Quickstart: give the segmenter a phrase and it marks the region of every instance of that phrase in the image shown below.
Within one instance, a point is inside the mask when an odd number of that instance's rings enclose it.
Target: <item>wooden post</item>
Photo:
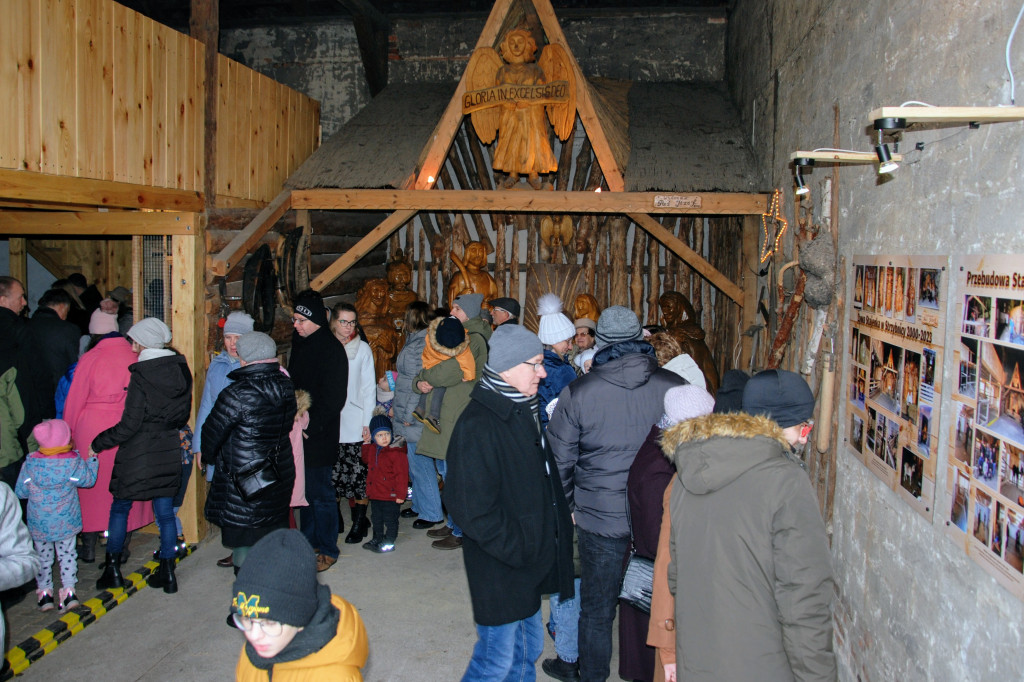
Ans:
[[[657,324],[658,301],[661,287],[659,260],[660,253],[659,244],[652,236],[648,234],[647,239],[648,265],[648,289],[647,304],[648,308],[647,319],[647,324]]]
[[[760,220],[755,216],[744,216],[742,225],[741,254],[741,286],[743,290],[744,303],[741,315],[740,333],[745,335],[742,338],[740,360],[738,369],[747,371],[750,366],[754,335],[761,332],[746,333],[757,323],[758,277],[756,271],[760,268],[758,250],[758,241],[760,226]]]
[[[9,266],[10,276],[19,280],[23,285],[26,291],[26,298],[31,299],[28,290],[27,251],[26,238],[12,238],[9,241]],[[30,292],[33,295],[38,292]]]
[[[195,419],[202,393],[206,367],[206,338],[207,328],[205,316],[196,312],[204,310],[205,284],[205,239],[202,225],[196,225],[196,235],[176,235],[171,238],[173,261],[170,286],[172,305],[172,345],[185,356],[194,376],[191,423],[195,424]],[[207,524],[203,515],[206,493],[205,480],[196,461],[193,465],[192,485],[188,487],[181,510],[181,517],[184,534],[189,542],[195,542],[206,535]],[[141,271],[141,262],[136,267]]]
[[[191,0],[190,35],[205,46],[204,70],[203,75],[205,83],[204,120],[204,181],[203,186],[207,208],[214,207],[216,202],[217,108],[219,89],[218,66],[219,40],[219,0]]]

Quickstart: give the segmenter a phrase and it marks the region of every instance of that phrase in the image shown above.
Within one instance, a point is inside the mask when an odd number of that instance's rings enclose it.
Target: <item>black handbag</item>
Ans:
[[[650,614],[654,577],[654,560],[646,557],[641,556],[636,553],[628,502],[627,499],[627,521],[630,527],[630,555],[623,576],[619,595],[619,599],[646,614]]]
[[[283,431],[283,419],[279,429],[274,451],[267,459],[254,461],[242,466],[232,474],[232,480],[239,494],[245,502],[251,502],[261,497],[272,487],[281,482],[281,478],[277,466],[277,461],[280,450],[281,435]]]

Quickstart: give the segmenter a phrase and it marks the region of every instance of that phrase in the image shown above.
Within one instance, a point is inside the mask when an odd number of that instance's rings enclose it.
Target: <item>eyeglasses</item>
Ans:
[[[355,320],[351,320],[337,319],[336,322],[341,326],[355,326],[358,322]]]
[[[237,613],[232,613],[232,617],[236,627],[244,631],[249,632],[256,626],[260,628],[264,635],[272,637],[279,636],[283,631],[281,622],[272,620],[258,619],[252,619],[242,616]]]
[[[521,364],[525,364],[531,366],[535,372],[540,372],[543,367],[543,362],[534,363],[530,362],[524,362]]]
[[[310,321],[309,319],[304,317],[295,316],[290,320],[294,324],[305,323]]]
[[[812,430],[814,425],[814,420],[809,420],[800,425],[800,438],[807,438]]]

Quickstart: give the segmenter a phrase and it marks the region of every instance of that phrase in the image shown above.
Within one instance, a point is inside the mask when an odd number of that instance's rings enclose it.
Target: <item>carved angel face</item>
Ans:
[[[509,63],[520,63],[533,61],[537,48],[535,40],[529,32],[521,29],[515,29],[507,34],[501,45],[501,53],[504,60]]]

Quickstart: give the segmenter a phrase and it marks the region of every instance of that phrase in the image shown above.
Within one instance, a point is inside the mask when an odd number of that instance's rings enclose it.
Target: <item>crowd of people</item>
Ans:
[[[414,300],[405,310],[403,346],[393,371],[376,368],[355,307],[342,302],[329,309],[312,289],[295,296],[290,356],[286,366],[272,337],[254,330],[251,316],[235,311],[222,320],[223,350],[209,364],[193,433],[188,427],[193,377],[163,321],[148,317],[121,332],[122,302],[100,297],[89,316],[87,351],[78,355],[79,329],[65,319],[77,304],[61,286],[47,292],[29,321],[22,283],[0,276],[0,416],[0,476],[28,502],[28,532],[12,532],[7,522],[21,511],[1,484],[0,584],[35,574],[39,608],[66,610],[76,605],[77,561],[94,562],[99,537],[107,535],[100,589],[122,588],[132,531],[155,520],[160,531],[159,566],[148,583],[176,593],[175,563],[185,544],[177,514],[196,459],[210,484],[204,512],[231,553],[216,563],[236,572],[228,621],[246,637],[237,668],[237,679],[360,679],[369,644],[357,610],[316,580],[339,561],[339,539],[378,554],[396,551],[400,518],[431,537],[433,549],[462,551],[478,637],[463,680],[534,679],[546,629],[555,641],[556,657],[541,662],[547,676],[568,682],[608,679],[618,616],[619,677],[630,680],[833,679],[830,553],[815,496],[795,450],[808,440],[815,401],[804,379],[788,371],[726,372],[716,396],[700,366],[665,329],[643,327],[631,309],[612,305],[594,318],[567,318],[555,294],[540,297],[538,334],[519,324],[521,308],[516,300],[463,292],[444,310]],[[620,599],[624,568],[635,561],[652,567],[645,600]],[[62,587],[55,594],[51,565],[59,562]],[[549,598],[550,621],[542,623],[541,601]],[[43,363],[33,349],[54,348]]]

